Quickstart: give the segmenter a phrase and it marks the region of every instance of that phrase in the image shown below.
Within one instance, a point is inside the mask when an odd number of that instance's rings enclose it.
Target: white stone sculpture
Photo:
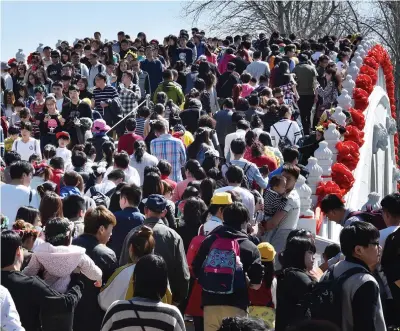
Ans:
[[[381,208],[380,203],[380,195],[376,192],[371,192],[368,196],[368,200],[363,206],[361,209],[362,211],[373,210],[378,210]]]
[[[79,41],[79,38],[76,38],[73,43],[74,47]]]
[[[298,228],[303,228],[308,230],[315,234],[316,230],[316,221],[314,217],[314,212],[311,210],[312,200],[311,198],[312,192],[311,188],[306,184],[306,178],[300,175],[296,183],[296,190],[299,195],[300,199],[300,216],[298,222]]]
[[[336,163],[337,157],[338,152],[336,148],[336,144],[340,141],[340,137],[341,137],[340,133],[336,128],[336,124],[332,123],[330,123],[327,129],[324,133],[324,138],[325,140],[328,144],[328,148],[331,150],[332,154],[332,163]]]
[[[350,76],[351,75],[353,81],[355,81],[359,73],[359,69],[356,62],[353,59],[350,63],[350,64],[349,68],[347,72]]]
[[[361,58],[364,59],[367,54],[363,47],[362,47],[358,50],[357,50],[359,53]]]
[[[352,60],[353,61],[356,63],[358,68],[360,68],[362,66],[363,62],[363,60],[361,56],[360,57],[360,53],[356,52],[355,51],[354,56]]]
[[[16,54],[16,58],[17,62],[21,62],[26,63],[26,56],[23,52],[23,49],[18,49],[18,52]]]
[[[337,124],[341,126],[345,126],[346,122],[346,116],[343,112],[343,108],[339,106],[337,107],[336,107],[334,112],[331,116],[336,122]]]
[[[396,120],[390,116],[386,118],[386,128],[389,135],[395,135],[395,134],[397,131],[397,125]]]
[[[398,166],[394,165],[393,166],[393,181],[398,182],[396,181],[400,181],[400,169],[396,167]]]
[[[55,46],[56,46],[56,48],[60,47],[62,42],[63,41],[59,39]]]
[[[319,142],[319,147],[314,153],[314,157],[317,158],[319,164],[323,171],[322,175],[322,179],[325,183],[326,182],[331,180],[331,175],[332,155],[332,151],[328,148],[328,144],[326,141],[323,141]]]
[[[319,166],[317,158],[313,157],[308,158],[308,163],[306,167],[305,167],[309,173],[308,177],[307,178],[307,183],[310,188],[311,188],[312,194],[311,198],[314,208],[316,205],[316,201],[317,203],[318,198],[315,194],[318,186],[322,179],[321,177],[323,173],[323,169]]]
[[[36,50],[38,52],[42,55],[43,53],[43,45],[44,47],[43,43],[39,43],[39,45]]]
[[[347,90],[349,96],[352,97],[354,88],[355,87],[355,83],[353,79],[352,80],[352,76],[348,74],[342,84],[343,88],[343,89]]]
[[[349,110],[352,105],[352,97],[351,97],[346,89],[342,89],[341,95],[337,98],[338,104],[341,107],[346,110]]]
[[[377,125],[375,123],[374,127],[373,132],[372,151],[375,155],[378,151],[380,149],[384,151],[388,148],[388,135],[389,135],[385,127],[381,124]]]

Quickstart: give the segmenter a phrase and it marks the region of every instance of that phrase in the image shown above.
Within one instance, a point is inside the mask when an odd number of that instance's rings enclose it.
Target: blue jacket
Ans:
[[[146,216],[142,215],[137,207],[128,207],[124,209],[114,213],[117,223],[113,230],[112,235],[107,245],[114,251],[118,260],[121,253],[123,243],[127,234],[134,228],[143,224],[145,217]]]
[[[78,195],[80,196],[81,194],[78,188],[77,187],[67,186],[62,186],[60,190],[60,197],[63,198],[64,198],[71,195]]]
[[[162,82],[162,71],[163,73],[162,65],[161,61],[157,59],[150,61],[146,59],[146,60],[142,61],[140,65],[142,70],[148,73],[150,81],[150,83],[151,91],[155,91],[160,83]]]

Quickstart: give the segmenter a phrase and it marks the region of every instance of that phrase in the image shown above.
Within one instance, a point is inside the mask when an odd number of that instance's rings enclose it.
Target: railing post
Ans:
[[[308,160],[308,165],[307,163],[306,169],[308,170],[309,174],[307,178],[307,183],[310,188],[312,193],[311,198],[313,207],[315,209],[318,198],[315,193],[318,185],[322,180],[323,169],[319,166],[318,161],[315,157],[310,157]]]
[[[331,175],[332,156],[332,152],[328,147],[328,143],[325,141],[321,141],[319,144],[319,148],[314,152],[314,156],[318,159],[318,163],[321,167],[323,171],[322,176],[322,180],[325,182],[332,180]]]
[[[296,183],[296,191],[298,192],[300,199],[300,215],[298,223],[298,228],[303,228],[308,230],[315,234],[316,234],[316,221],[314,217],[314,211],[310,210],[312,203],[311,197],[312,191],[310,187],[306,183],[306,178],[300,175]]]
[[[337,159],[338,152],[336,148],[336,144],[339,142],[340,138],[340,133],[336,128],[336,124],[332,123],[330,123],[327,130],[325,131],[324,136],[325,141],[328,143],[328,148],[331,150],[332,154],[332,163],[335,163]]]

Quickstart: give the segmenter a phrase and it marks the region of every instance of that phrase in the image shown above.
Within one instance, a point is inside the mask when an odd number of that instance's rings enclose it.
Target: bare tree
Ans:
[[[248,33],[256,34],[262,31],[269,33],[275,30],[287,35],[293,33],[302,38],[317,38],[329,34],[342,35],[346,33],[360,32],[360,28],[357,25],[357,12],[348,8],[348,3],[340,1],[283,1],[279,0],[267,1],[234,0],[228,1],[209,0],[207,1],[197,1],[193,0],[184,5],[184,13],[185,17],[192,17],[194,22],[198,22],[200,18],[207,17],[208,29],[214,32],[234,34],[237,33],[241,34]],[[346,19],[351,16],[351,20]]]

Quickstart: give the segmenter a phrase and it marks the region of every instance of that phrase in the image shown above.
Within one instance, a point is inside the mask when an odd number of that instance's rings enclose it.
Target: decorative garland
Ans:
[[[379,67],[382,67],[385,78],[387,93],[390,103],[392,117],[396,120],[395,90],[393,68],[390,57],[382,45],[375,45],[370,50],[364,59],[355,83],[355,87],[353,91],[354,108],[350,108],[349,111],[352,117],[352,123],[346,126],[346,131],[343,142],[338,142],[336,146],[338,151],[337,162],[332,167],[332,181],[324,182],[320,182],[315,193],[318,197],[318,204],[328,194],[335,194],[342,199],[351,189],[355,180],[352,171],[356,170],[360,155],[359,150],[363,144],[365,120],[365,116],[363,113],[367,108],[369,103],[368,99],[374,88],[378,79],[378,73]],[[398,133],[394,134],[395,154],[396,165],[399,167],[399,161],[398,152],[399,140]],[[319,233],[323,218],[322,215],[317,221],[317,233]],[[400,191],[400,182],[397,187]]]

